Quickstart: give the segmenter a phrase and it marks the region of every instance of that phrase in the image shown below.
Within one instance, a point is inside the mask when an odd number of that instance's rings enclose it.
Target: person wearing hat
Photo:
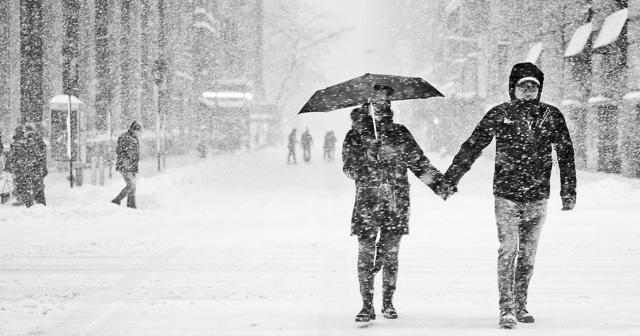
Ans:
[[[132,208],[136,208],[135,191],[136,193],[136,175],[138,171],[139,158],[140,154],[139,147],[139,141],[138,137],[141,131],[141,125],[134,120],[128,130],[119,137],[117,141],[116,153],[117,155],[116,166],[116,170],[122,174],[125,181],[126,185],[118,195],[112,202],[119,205],[123,198],[127,197],[127,207]]]
[[[550,178],[553,165],[552,150],[555,149],[560,177],[560,194],[562,201],[562,210],[572,210],[576,202],[576,174],[573,146],[564,116],[556,107],[540,101],[544,80],[544,73],[533,63],[518,63],[513,66],[509,79],[509,101],[494,107],[487,113],[461,147],[444,176],[443,184],[451,191],[495,137],[496,143],[495,168],[493,182],[493,193],[495,197],[495,212],[499,244],[497,263],[500,313],[499,324],[501,328],[513,328],[518,323],[534,323],[534,318],[527,309],[529,283],[532,276],[539,238],[547,213],[547,203],[550,193]]]
[[[370,102],[351,112],[352,128],[347,134],[343,143],[342,157],[343,161],[343,172],[355,182],[356,195],[351,220],[351,234],[358,237],[358,260],[357,267],[360,292],[363,304],[361,311],[356,315],[355,322],[368,322],[376,318],[373,302],[374,292],[374,278],[378,272],[382,271],[382,314],[385,319],[398,319],[398,314],[392,303],[398,276],[398,259],[401,237],[409,233],[410,197],[409,170],[423,182],[437,193],[438,184],[443,176],[430,162],[406,127],[393,122],[393,113],[388,97],[394,92],[391,87],[380,88],[378,95]]]

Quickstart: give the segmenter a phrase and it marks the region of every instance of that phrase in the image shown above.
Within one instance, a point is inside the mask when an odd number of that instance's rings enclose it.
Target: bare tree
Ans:
[[[152,68],[157,50],[157,45],[154,33],[157,29],[155,25],[154,16],[153,5],[151,0],[142,0],[140,5],[141,7],[140,16],[141,22],[141,83],[142,87],[141,106],[141,114],[142,124],[146,127],[151,127],[155,122],[155,110]]]
[[[79,47],[79,26],[80,4],[78,0],[63,0],[63,11],[65,34],[62,50],[63,64],[63,94],[79,97],[78,77]]]
[[[303,82],[319,73],[318,61],[327,50],[331,44],[339,40],[350,29],[337,27],[328,16],[322,14],[308,3],[302,2],[265,1],[265,19],[264,24],[265,36],[269,37],[265,41],[265,55],[266,89],[267,93],[281,112],[289,102],[299,91]]]
[[[43,12],[41,0],[21,0],[20,20],[21,24],[20,39],[21,61],[21,116],[23,122],[41,122],[43,118],[43,108],[45,105],[43,94],[43,42],[42,38],[43,32]]]
[[[134,75],[134,57],[132,51],[132,43],[134,39],[132,36],[132,4],[130,0],[123,0],[121,3],[121,33],[120,38],[121,52],[120,65],[121,71],[120,82],[121,88],[120,92],[121,100],[121,123],[120,127],[124,129],[128,126],[135,117],[134,106],[132,103],[134,90],[134,85],[133,81]]]
[[[10,99],[11,85],[11,64],[12,60],[10,56],[10,49],[11,45],[10,38],[11,21],[8,19],[11,18],[10,11],[10,3],[6,1],[0,1],[0,17],[7,18],[7,19],[0,20],[0,100],[4,103],[0,105],[0,125],[5,126],[0,129],[0,135],[5,139],[9,132],[11,109]],[[9,104],[5,103],[3,102],[9,102]]]
[[[95,0],[95,24],[96,76],[97,82],[95,108],[96,110],[95,126],[97,130],[108,130],[111,125],[110,112],[112,105],[114,90],[111,49],[109,46],[109,22],[111,6],[110,5],[111,0]]]

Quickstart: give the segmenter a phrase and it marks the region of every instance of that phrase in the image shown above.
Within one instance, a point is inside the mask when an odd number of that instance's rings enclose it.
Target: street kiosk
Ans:
[[[50,102],[50,157],[55,166],[61,170],[69,169],[69,176],[71,187],[75,183],[80,187],[83,182],[83,171],[87,161],[86,159],[87,137],[85,107],[83,102],[73,96],[65,95],[59,95],[52,98]]]

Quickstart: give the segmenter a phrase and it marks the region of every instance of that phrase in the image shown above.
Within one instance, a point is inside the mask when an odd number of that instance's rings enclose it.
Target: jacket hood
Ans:
[[[539,101],[541,96],[544,82],[544,75],[542,71],[535,65],[532,63],[527,62],[523,63],[519,63],[514,65],[511,71],[509,78],[509,93],[511,100],[515,100],[515,87],[517,82],[521,79],[527,77],[534,77],[539,81],[540,85],[537,98],[534,100]]]

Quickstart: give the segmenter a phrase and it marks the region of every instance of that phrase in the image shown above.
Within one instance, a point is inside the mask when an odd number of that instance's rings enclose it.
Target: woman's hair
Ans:
[[[358,107],[359,108],[354,108],[351,112],[351,119],[352,121],[356,121],[360,120],[366,115],[367,115],[366,111],[362,108]]]

